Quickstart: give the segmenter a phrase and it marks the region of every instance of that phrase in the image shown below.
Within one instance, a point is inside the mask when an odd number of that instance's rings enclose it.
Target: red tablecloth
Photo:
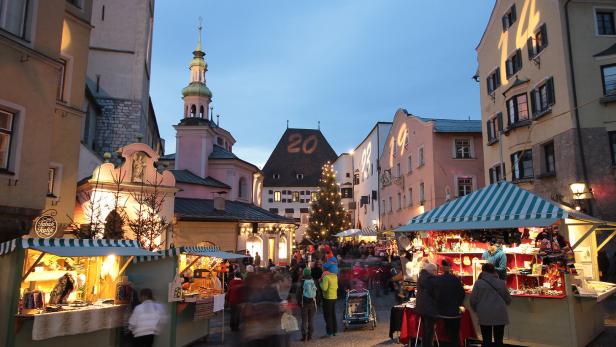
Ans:
[[[418,326],[420,318],[420,316],[416,314],[412,308],[405,308],[403,316],[399,339],[401,343],[405,344],[408,343],[409,339],[413,339],[417,337]],[[474,328],[470,314],[467,309],[462,316],[460,324],[460,346],[465,346],[464,341],[468,338],[478,338]],[[445,332],[443,320],[441,319],[437,319],[436,327],[436,331],[439,341],[443,341],[448,342],[448,338]],[[421,337],[422,333],[420,329],[419,333],[419,337]]]

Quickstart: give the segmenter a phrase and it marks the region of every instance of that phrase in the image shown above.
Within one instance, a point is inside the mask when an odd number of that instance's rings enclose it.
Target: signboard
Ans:
[[[50,238],[54,236],[57,232],[58,224],[54,217],[56,214],[55,210],[47,210],[49,211],[44,211],[42,215],[35,219],[34,224],[34,230],[37,235],[42,238]]]

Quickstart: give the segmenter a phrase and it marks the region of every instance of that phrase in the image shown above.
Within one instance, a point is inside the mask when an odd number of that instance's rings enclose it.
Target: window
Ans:
[[[608,133],[610,147],[612,162],[613,165],[616,165],[616,131],[613,131]]]
[[[56,99],[62,101],[66,101],[65,96],[65,88],[67,69],[67,60],[63,58],[60,58],[61,66],[60,71],[58,77],[58,81],[57,92]]]
[[[605,96],[616,95],[616,63],[611,65],[603,66],[601,68],[602,74],[603,92]]]
[[[509,127],[521,121],[528,120],[529,118],[528,105],[527,96],[525,93],[511,97],[513,98],[508,99],[506,103],[508,115],[508,123]]]
[[[0,110],[0,170],[8,170],[11,164],[11,144],[13,136],[13,126],[15,119],[15,114],[2,110]]]
[[[424,148],[422,147],[420,147],[418,151],[419,162],[418,163],[418,167],[420,167],[424,165]]]
[[[398,205],[398,210],[402,209],[402,197],[400,192],[397,193]]]
[[[311,197],[311,201],[316,201],[318,198],[318,192],[314,191],[310,193]]]
[[[341,188],[341,194],[343,199],[348,198],[353,198],[353,189],[351,188]]]
[[[500,73],[500,68],[496,68],[487,78],[486,80],[487,86],[487,90],[488,94],[492,94],[501,84]]]
[[[274,194],[274,201],[276,202],[280,202],[281,200],[281,195],[282,195],[280,191],[275,191]]]
[[[299,202],[300,198],[300,196],[299,192],[295,191],[296,192],[292,192],[292,201],[295,202]]]
[[[269,210],[271,213],[278,214],[279,210],[278,208],[270,208]]]
[[[386,201],[384,200],[382,200],[382,214],[384,214],[386,210]]]
[[[524,179],[529,179],[534,177],[533,169],[532,156],[532,150],[528,149],[511,154],[512,174],[512,178],[514,181]]]
[[[389,212],[391,213],[393,210],[393,204],[392,197],[389,197]]]
[[[458,159],[470,159],[471,157],[471,140],[469,139],[456,139],[454,140],[455,144],[455,158]]]
[[[246,198],[247,192],[247,188],[246,179],[243,177],[242,176],[239,180],[238,185],[238,198]]]
[[[354,176],[354,185],[358,185],[360,182],[359,173],[355,173]]]
[[[409,188],[408,191],[408,205],[410,208],[413,204],[413,192],[412,188]]]
[[[516,8],[514,3],[510,9],[506,11],[502,18],[503,31],[505,31],[512,26],[515,22],[517,18],[516,13]]]
[[[217,138],[217,144],[222,147],[224,143],[222,138],[218,137]]]
[[[31,0],[14,0],[12,1],[0,1],[0,28],[24,40],[28,40],[30,35],[31,9]]]
[[[67,2],[80,9],[83,9],[83,0],[67,0]]]
[[[508,58],[506,62],[506,75],[508,79],[510,78],[522,69],[522,58],[521,49],[517,49],[515,53]]]
[[[554,91],[554,85],[553,78],[549,78],[531,92],[531,99],[532,113],[534,118],[537,118],[545,114],[551,110],[551,106],[555,104]]]
[[[409,155],[407,158],[407,163],[408,173],[411,173],[412,171],[412,155]]]
[[[458,193],[458,197],[462,197],[471,193],[472,191],[473,182],[472,178],[468,177],[458,177],[457,180]]]
[[[422,181],[419,186],[419,201],[422,206],[425,201],[425,191],[424,184]]]
[[[396,166],[397,168],[397,176],[395,177],[400,177],[401,175],[401,164],[399,163],[398,162]]]
[[[273,174],[273,179],[277,180],[280,179],[280,174],[276,173]]]
[[[616,35],[616,31],[614,17],[614,11],[604,10],[597,10],[596,14],[597,30],[598,35]]]
[[[544,145],[543,144],[544,164],[544,174],[555,174],[556,170],[555,169],[555,157],[554,144],[555,143],[551,142]]]
[[[56,169],[54,168],[49,168],[48,171],[47,196],[50,197],[56,197],[54,194],[54,189],[56,177]]]
[[[503,124],[502,113],[499,112],[494,116],[488,120],[486,124],[488,140],[488,144],[494,143],[494,142],[498,141],[499,134],[503,129]]]
[[[299,180],[303,180],[304,178],[304,174],[299,173],[297,174],[296,175],[296,179]]]
[[[345,175],[346,178],[350,178],[350,174],[348,171]]]
[[[546,48],[548,44],[547,27],[545,23],[540,26],[539,30],[535,33],[534,37],[532,36],[528,39],[527,44],[529,59],[532,59],[540,53]]]
[[[490,184],[496,183],[502,180],[503,178],[503,167],[499,164],[496,165],[489,169],[489,174]]]

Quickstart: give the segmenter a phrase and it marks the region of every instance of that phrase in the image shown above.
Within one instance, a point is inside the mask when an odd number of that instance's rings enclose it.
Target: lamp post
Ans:
[[[573,198],[575,202],[575,209],[579,211],[581,210],[581,200],[586,200],[591,198],[591,193],[587,186],[585,182],[575,182],[570,184],[570,189],[573,195]]]

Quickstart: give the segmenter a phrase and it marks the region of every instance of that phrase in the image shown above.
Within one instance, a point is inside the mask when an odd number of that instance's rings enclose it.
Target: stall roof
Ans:
[[[452,230],[491,229],[525,227],[541,227],[550,225],[561,219],[568,218],[578,219],[598,223],[603,223],[601,221],[544,199],[509,182],[497,182],[463,197],[454,200],[413,218],[408,224],[397,228],[395,232],[423,231],[428,230]]]
[[[128,256],[150,256],[156,254],[140,248],[137,240],[117,240],[95,239],[79,239],[57,238],[44,239],[42,238],[21,238],[8,241],[0,244],[0,255],[4,255],[14,251],[19,247],[23,249],[33,249],[59,256],[105,256],[109,255]]]
[[[347,237],[355,235],[356,233],[362,231],[359,229],[350,229],[339,232],[333,236],[337,237]]]
[[[186,246],[184,247],[180,247],[172,248],[156,252],[153,255],[138,257],[134,261],[141,262],[148,261],[157,260],[176,255],[183,254],[199,256],[213,257],[228,260],[246,258],[249,256],[234,253],[221,251],[218,247],[196,247]]]

